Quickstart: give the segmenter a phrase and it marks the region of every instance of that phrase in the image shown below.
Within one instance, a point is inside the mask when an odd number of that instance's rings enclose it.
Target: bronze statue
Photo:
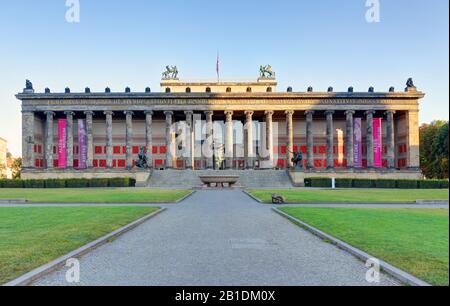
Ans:
[[[25,89],[28,90],[33,90],[33,85],[31,81],[27,79],[26,81],[26,85]]]
[[[286,200],[283,196],[275,194],[272,194],[272,204],[285,204],[286,202]]]
[[[148,159],[146,153],[146,149],[145,147],[141,147],[138,156],[138,160],[135,161],[135,165],[137,168],[146,169],[150,167],[150,166],[148,163]]]
[[[271,65],[266,65],[268,66],[260,66],[260,78],[275,78],[275,73],[272,68]]]
[[[412,78],[410,78],[408,79],[406,84],[407,88],[415,88],[415,86]]]
[[[293,157],[291,161],[293,162],[295,170],[297,168],[303,169],[303,154],[300,150],[299,152],[289,152],[293,154]]]
[[[162,73],[162,78],[165,79],[177,79],[178,75],[178,70],[177,66],[172,66],[171,68],[168,64],[168,66],[166,66],[166,71]]]

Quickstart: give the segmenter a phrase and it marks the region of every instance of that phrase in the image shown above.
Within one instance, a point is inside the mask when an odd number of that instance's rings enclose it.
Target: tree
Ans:
[[[13,163],[12,166],[12,178],[15,179],[20,179],[21,177],[22,162],[22,158],[16,158]]]
[[[448,178],[448,161],[449,151],[448,144],[449,146],[448,133],[448,122],[440,121],[435,121],[431,123],[422,125],[420,129],[421,147],[420,157],[422,172],[428,178]]]

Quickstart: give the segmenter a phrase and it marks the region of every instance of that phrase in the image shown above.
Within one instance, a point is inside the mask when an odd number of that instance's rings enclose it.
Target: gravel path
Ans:
[[[180,204],[172,206],[165,212],[148,221],[132,231],[86,255],[81,260],[81,285],[215,285],[219,286],[236,285],[372,285],[365,281],[366,269],[364,264],[352,256],[324,242],[271,211],[271,205],[260,205],[239,190],[233,191],[199,191]],[[50,274],[35,285],[66,285],[65,268]],[[380,285],[398,285],[393,279],[382,274]]]

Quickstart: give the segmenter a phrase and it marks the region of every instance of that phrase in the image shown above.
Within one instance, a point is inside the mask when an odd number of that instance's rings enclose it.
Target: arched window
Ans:
[[[271,91],[272,93],[272,87],[268,87],[266,90],[266,92],[270,93]]]
[[[248,93],[251,93],[252,92],[252,88],[250,87],[248,87],[247,90]]]
[[[191,88],[189,87],[186,88],[186,93],[191,93]]]
[[[226,90],[227,93],[231,93],[232,90],[229,86]]]
[[[209,87],[206,88],[206,93],[211,93],[211,88]]]
[[[171,91],[171,90],[168,86],[165,90],[166,93],[170,93]]]

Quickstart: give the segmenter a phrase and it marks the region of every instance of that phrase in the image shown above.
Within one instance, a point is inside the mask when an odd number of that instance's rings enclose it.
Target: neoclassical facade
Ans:
[[[122,92],[113,92],[107,87],[104,92],[96,93],[87,88],[81,93],[72,93],[67,87],[64,93],[53,93],[48,89],[38,94],[28,82],[27,88],[16,96],[22,103],[23,177],[31,178],[130,176],[139,173],[151,173],[151,169],[192,169],[196,170],[209,169],[262,170],[266,169],[293,170],[292,156],[297,152],[303,152],[303,169],[296,170],[312,176],[332,175],[336,176],[371,177],[375,176],[412,178],[420,177],[419,150],[419,100],[425,96],[409,82],[407,88],[400,92],[391,88],[385,92],[378,92],[371,88],[366,92],[356,92],[351,88],[344,92],[335,92],[331,87],[325,92],[317,92],[310,88],[305,92],[294,92],[291,88],[278,93],[276,79],[263,78],[247,82],[186,82],[175,79],[166,79],[161,82],[161,92],[153,93],[148,87],[142,92],[134,92],[128,87]],[[150,169],[136,169],[135,161],[142,146],[146,150]]]

